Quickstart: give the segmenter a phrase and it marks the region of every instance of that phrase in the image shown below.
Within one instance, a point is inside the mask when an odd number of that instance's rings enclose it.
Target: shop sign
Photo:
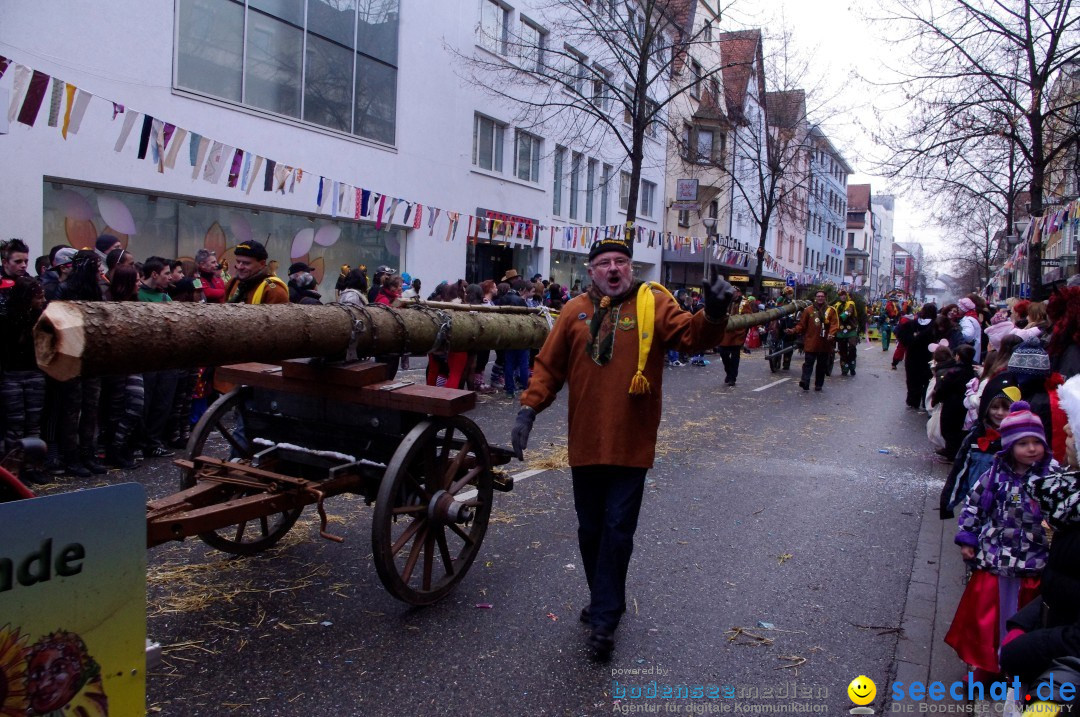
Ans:
[[[731,283],[750,283],[750,278],[748,275],[734,274],[727,277],[727,281]]]
[[[518,224],[524,224],[524,229],[521,234],[524,242],[532,244],[535,238],[535,230],[538,223],[536,219],[524,217],[482,208],[477,208],[477,216],[482,219],[505,222],[501,226],[496,238],[489,237],[486,231],[476,230],[476,237],[497,241],[505,241],[509,243],[516,243],[523,240],[517,238],[516,228]],[[503,236],[504,227],[507,235]]]
[[[676,198],[676,203],[693,203],[696,209],[696,203],[698,199],[698,179],[677,179]],[[685,207],[678,207],[682,209]]]
[[[762,281],[762,286],[770,288],[780,288],[785,286],[785,282],[782,280],[767,279]]]

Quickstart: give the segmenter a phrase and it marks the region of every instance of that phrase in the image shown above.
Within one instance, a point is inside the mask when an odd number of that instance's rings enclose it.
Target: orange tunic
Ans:
[[[638,335],[635,291],[619,305],[612,356],[607,365],[599,366],[588,353],[589,325],[595,308],[587,292],[567,302],[534,362],[534,373],[520,402],[539,412],[551,405],[564,383],[568,383],[568,449],[570,466],[609,465],[652,468],[662,405],[662,384],[666,350],[676,350],[692,354],[716,345],[724,331],[726,320],[715,324],[707,320],[704,310],[692,315],[683,309],[666,293],[654,289],[655,305],[654,337],[644,372],[652,390],[644,395],[630,395],[629,388],[638,363]]]

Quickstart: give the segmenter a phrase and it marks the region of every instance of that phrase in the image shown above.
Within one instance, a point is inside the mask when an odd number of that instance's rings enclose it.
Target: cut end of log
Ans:
[[[85,336],[81,314],[70,306],[62,302],[56,302],[49,305],[35,326],[34,339],[36,359],[41,370],[54,379],[62,382],[80,376],[82,363],[81,358],[85,345]]]

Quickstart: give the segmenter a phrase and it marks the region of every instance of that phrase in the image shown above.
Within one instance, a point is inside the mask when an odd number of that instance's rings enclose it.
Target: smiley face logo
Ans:
[[[870,704],[876,696],[876,686],[874,682],[864,675],[860,675],[849,684],[847,692],[849,697],[853,703],[860,706],[864,706]]]

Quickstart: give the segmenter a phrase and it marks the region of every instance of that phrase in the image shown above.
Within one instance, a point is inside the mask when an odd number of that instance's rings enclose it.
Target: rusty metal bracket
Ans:
[[[315,497],[317,510],[320,517],[320,536],[328,540],[339,543],[344,543],[344,538],[330,533],[326,530],[328,521],[324,506],[324,495],[322,491],[312,487],[307,487],[306,492]]]

